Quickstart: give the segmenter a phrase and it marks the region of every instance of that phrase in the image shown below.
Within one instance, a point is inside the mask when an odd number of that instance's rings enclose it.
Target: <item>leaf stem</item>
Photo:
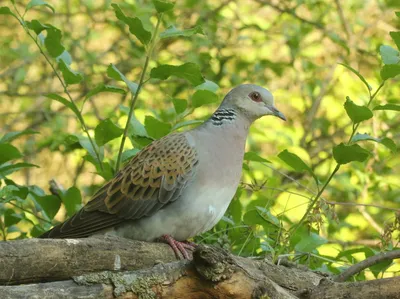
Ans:
[[[158,32],[161,22],[163,13],[158,14],[157,22],[150,45],[148,51],[146,58],[141,74],[139,83],[135,94],[132,94],[130,107],[127,121],[125,126],[124,131],[121,142],[117,159],[116,166],[116,172],[119,170],[121,161],[122,154],[126,139],[128,132],[130,122],[133,114],[134,108],[136,102],[141,89],[144,84],[144,77],[146,73],[149,61],[150,61],[153,52],[157,37]]]
[[[67,88],[66,84],[58,73],[52,62],[43,50],[41,46],[38,42],[36,38],[30,33],[29,28],[26,27],[26,23],[23,16],[21,15],[15,5],[16,4],[13,4],[14,8],[21,20],[19,20],[20,23],[23,28],[28,35],[34,42],[45,59],[52,69],[53,72],[60,82],[63,88],[64,92],[68,97],[72,105],[79,111],[72,97]],[[103,165],[98,151],[92,138],[89,133],[87,126],[82,117],[82,119],[78,119],[81,125],[83,130],[87,136],[90,143],[92,147],[97,159],[99,163],[100,168],[103,172]]]

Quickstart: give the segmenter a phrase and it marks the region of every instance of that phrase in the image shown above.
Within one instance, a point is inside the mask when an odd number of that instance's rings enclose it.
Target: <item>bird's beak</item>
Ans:
[[[283,113],[278,110],[278,109],[273,106],[268,108],[273,112],[273,115],[285,121],[286,121],[286,118]]]

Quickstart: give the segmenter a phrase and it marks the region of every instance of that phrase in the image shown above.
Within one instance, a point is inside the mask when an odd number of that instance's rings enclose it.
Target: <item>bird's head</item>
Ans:
[[[236,87],[229,92],[225,97],[220,107],[227,108],[232,108],[242,113],[252,121],[266,115],[272,115],[278,117],[283,120],[287,120],[283,113],[278,110],[274,105],[274,99],[272,94],[266,89],[262,87],[252,84],[243,84]]]

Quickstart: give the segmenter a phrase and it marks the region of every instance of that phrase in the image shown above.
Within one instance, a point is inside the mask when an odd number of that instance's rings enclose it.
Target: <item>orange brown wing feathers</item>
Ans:
[[[67,221],[55,227],[40,237],[57,237],[61,238],[70,237],[84,237],[120,223],[126,220],[134,220],[151,215],[170,202],[177,200],[191,177],[198,162],[196,150],[188,144],[185,135],[179,133],[169,135],[150,144],[135,156],[121,169],[113,179],[104,185],[82,209]]]

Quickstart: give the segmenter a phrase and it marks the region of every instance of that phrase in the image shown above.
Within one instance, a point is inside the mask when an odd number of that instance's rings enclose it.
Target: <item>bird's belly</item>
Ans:
[[[199,193],[189,192],[174,202],[168,205],[151,216],[123,224],[111,233],[116,235],[137,240],[152,241],[160,237],[165,234],[171,235],[174,239],[182,241],[211,229],[223,216],[236,190],[220,188],[216,189],[210,188]]]

